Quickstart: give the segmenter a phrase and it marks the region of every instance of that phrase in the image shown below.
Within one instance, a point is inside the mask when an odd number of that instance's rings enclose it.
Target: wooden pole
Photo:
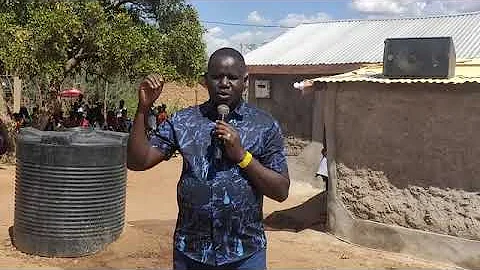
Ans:
[[[21,101],[21,96],[22,82],[19,77],[15,76],[13,77],[14,81],[13,93],[14,99],[14,112],[18,112],[20,111]]]
[[[0,117],[4,118],[8,116],[8,113],[7,104],[4,98],[4,89],[3,82],[2,80],[2,85],[0,85],[0,91],[1,89],[0,96]],[[1,80],[4,78],[0,77],[0,81]],[[3,119],[2,119],[2,121],[6,121]]]
[[[194,89],[195,99],[195,106],[198,105],[198,89],[196,85]]]
[[[105,84],[104,99],[104,109],[103,107],[104,120],[106,123],[107,117],[107,99],[108,87],[108,83],[106,80]]]

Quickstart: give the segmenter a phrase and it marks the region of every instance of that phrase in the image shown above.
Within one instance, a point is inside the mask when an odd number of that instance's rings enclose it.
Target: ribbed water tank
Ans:
[[[50,257],[76,257],[91,254],[101,250],[120,236],[124,226],[126,183],[126,145],[128,134],[80,129],[61,132],[41,131],[31,128],[24,128],[18,135],[16,153],[17,157],[15,191],[15,206],[13,236],[13,242],[17,249],[26,253]]]

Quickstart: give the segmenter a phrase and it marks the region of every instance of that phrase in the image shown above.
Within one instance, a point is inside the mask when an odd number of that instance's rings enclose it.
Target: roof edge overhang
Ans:
[[[337,74],[337,76],[320,76],[319,78],[311,79],[305,79],[294,84],[294,87],[300,89],[306,89],[314,87],[318,89],[323,88],[326,83],[357,83],[361,82],[372,83],[395,84],[395,83],[412,84],[466,84],[470,83],[475,84],[480,84],[480,58],[474,58],[470,59],[456,59],[456,69],[460,69],[461,73],[455,72],[457,73],[454,77],[441,79],[429,78],[411,78],[397,79],[384,77],[378,78],[370,76],[373,75],[382,75],[383,63],[378,63],[364,64],[357,70],[347,72],[344,74]],[[361,70],[371,69],[368,73]]]
[[[292,75],[296,74],[303,75],[332,75],[344,73],[352,71],[360,68],[366,65],[365,63],[343,63],[341,64],[330,64],[308,65],[247,65],[247,69],[249,74],[261,74],[284,75]]]

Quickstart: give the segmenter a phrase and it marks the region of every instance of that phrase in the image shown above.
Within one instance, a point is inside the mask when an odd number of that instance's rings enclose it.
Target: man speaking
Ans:
[[[146,136],[146,119],[149,109],[161,93],[164,82],[160,75],[149,75],[140,85],[138,91],[139,103],[128,144],[127,164],[129,169],[139,171],[148,169],[163,161],[168,160],[177,149],[183,156],[183,169],[178,186],[178,202],[179,212],[174,237],[173,269],[266,269],[266,240],[262,220],[263,195],[282,203],[287,198],[290,184],[281,131],[278,123],[267,113],[245,103],[241,98],[248,85],[248,77],[244,57],[237,51],[230,48],[222,48],[212,54],[208,63],[208,72],[205,77],[210,99],[206,103],[179,111],[158,128],[149,141]]]

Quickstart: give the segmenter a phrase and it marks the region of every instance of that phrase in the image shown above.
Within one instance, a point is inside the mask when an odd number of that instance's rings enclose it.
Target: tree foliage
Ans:
[[[112,82],[120,77],[132,81],[149,73],[156,72],[163,74],[167,80],[173,80],[191,82],[198,78],[205,66],[205,45],[202,40],[203,30],[199,22],[196,10],[182,0],[123,1],[95,0],[4,0],[0,2],[0,66],[8,72],[19,76],[36,84],[39,91],[59,90],[65,82],[80,75],[92,79]]]

